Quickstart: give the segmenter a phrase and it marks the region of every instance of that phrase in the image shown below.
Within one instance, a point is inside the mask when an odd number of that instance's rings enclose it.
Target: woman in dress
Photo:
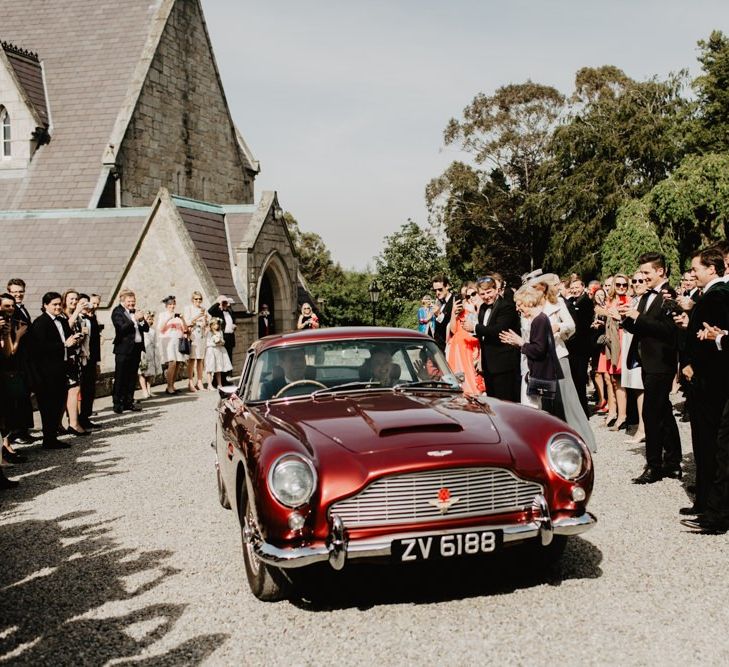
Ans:
[[[164,393],[170,395],[179,393],[174,386],[176,378],[178,364],[186,362],[187,356],[179,351],[180,340],[186,335],[187,327],[184,318],[176,312],[176,297],[171,295],[162,300],[165,305],[165,310],[160,312],[157,317],[157,324],[159,335],[161,362],[168,364],[167,371],[167,385]]]
[[[645,435],[642,414],[644,391],[642,379],[642,370],[639,358],[634,350],[631,356],[630,351],[633,334],[623,329],[621,356],[621,385],[625,390],[631,389],[636,392],[637,407],[639,423],[637,429],[632,438],[625,440],[626,444],[638,444],[645,441]],[[633,291],[632,308],[637,308],[638,303],[647,290],[643,273],[637,271],[631,280]]]
[[[184,318],[189,328],[189,335],[191,348],[187,363],[188,379],[188,387],[189,391],[203,390],[204,362],[206,353],[208,314],[203,305],[203,295],[198,291],[193,291],[192,296],[192,303],[185,307]],[[196,384],[194,380],[195,374],[197,378]]]
[[[298,319],[297,326],[297,330],[308,329],[315,329],[319,328],[319,319],[313,311],[312,306],[308,303],[303,303],[301,307],[301,312]]]
[[[555,348],[563,376],[558,382],[560,399],[565,421],[581,435],[585,443],[592,452],[596,452],[596,439],[583,409],[572,378],[569,361],[569,352],[565,342],[575,334],[575,323],[564,298],[558,295],[559,277],[554,274],[545,274],[534,278],[528,283],[544,294],[545,299],[543,313],[549,318],[554,339]]]
[[[605,334],[606,338],[605,351],[607,374],[615,400],[615,412],[609,411],[605,421],[609,429],[616,431],[627,427],[627,396],[621,382],[621,354],[623,331],[621,324],[621,316],[618,309],[629,302],[628,292],[629,282],[627,275],[619,273],[613,276],[612,286],[607,299],[601,313],[606,316]]]
[[[465,330],[463,326],[464,321],[469,321],[474,327],[477,322],[477,313],[480,306],[480,301],[475,285],[468,284],[457,313],[455,308],[450,324],[450,337],[447,347],[447,358],[448,364],[454,373],[464,373],[463,388],[464,392],[471,395],[479,395],[485,390],[483,379],[476,371],[480,356],[480,344],[474,333]]]
[[[83,310],[89,300],[80,300],[78,291],[70,289],[64,292],[62,296],[62,303],[63,311],[60,316],[66,319],[73,334],[79,334],[79,341],[74,345],[67,348],[66,357],[66,373],[68,390],[66,404],[66,413],[68,417],[68,427],[64,432],[77,436],[87,435],[88,433],[81,425],[79,421],[79,404],[81,371],[88,358],[82,345],[85,336],[88,341],[88,329],[84,330],[82,315]],[[59,423],[59,430],[64,431],[63,427]]]
[[[222,324],[221,320],[217,318],[212,318],[209,323],[208,332],[206,338],[206,345],[205,368],[208,378],[208,389],[213,390],[212,378],[214,377],[218,387],[222,386],[222,376],[232,370],[232,365],[225,349],[225,343],[223,333],[221,328]]]
[[[431,297],[427,295],[422,297],[421,306],[418,310],[418,332],[432,336],[435,318],[435,316]]]
[[[554,339],[550,321],[543,311],[545,300],[544,294],[531,286],[525,285],[516,291],[514,298],[517,308],[522,317],[522,332],[526,331],[528,336],[520,335],[511,330],[502,332],[498,335],[503,343],[519,347],[523,358],[523,368],[521,400],[522,404],[544,410],[558,417],[554,400],[542,398],[528,393],[529,377],[547,381],[560,380],[563,374],[554,350]]]
[[[615,412],[615,397],[609,377],[607,361],[605,353],[605,326],[607,318],[605,314],[605,305],[607,298],[607,294],[601,286],[595,291],[594,296],[595,315],[592,325],[595,335],[595,353],[592,360],[592,367],[594,371],[594,382],[597,394],[596,414],[602,415]]]
[[[154,327],[155,315],[152,311],[146,311],[144,316],[149,328],[143,335],[145,348],[141,355],[139,369],[139,381],[143,394],[147,399],[152,396],[152,388],[155,378],[162,373],[162,365],[160,359],[160,353],[158,347],[158,334]]]

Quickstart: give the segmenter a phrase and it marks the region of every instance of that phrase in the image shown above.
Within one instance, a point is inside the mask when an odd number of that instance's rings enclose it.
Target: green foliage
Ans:
[[[414,221],[408,220],[397,232],[385,238],[384,248],[376,260],[378,281],[385,293],[395,305],[401,305],[408,301],[419,300],[424,294],[432,292],[432,276],[436,273],[443,271],[445,267],[444,255],[433,235],[420,228]]]
[[[698,59],[702,66],[703,73],[695,79],[694,86],[698,99],[698,109],[695,142],[700,150],[717,152],[729,150],[729,40],[721,31],[713,31],[707,40],[699,41],[700,54]]]
[[[638,268],[638,259],[641,254],[651,251],[661,252],[666,256],[672,275],[677,275],[680,267],[677,248],[672,238],[668,236],[662,239],[650,218],[650,196],[637,200],[631,200],[622,205],[618,211],[616,227],[609,232],[601,248],[602,270],[603,277],[620,272],[630,275]]]
[[[335,266],[330,253],[321,237],[313,232],[302,232],[294,216],[290,212],[285,212],[284,216],[299,262],[299,268],[306,281],[312,285],[323,281]]]
[[[692,252],[716,240],[726,238],[729,234],[729,154],[689,155],[671,176],[656,186],[650,194],[652,214],[663,234],[674,238],[683,264],[689,258]]]
[[[355,326],[371,324],[371,309],[368,288],[373,278],[372,274],[368,272],[348,271],[339,268],[333,272],[330,278],[319,283],[310,285],[311,290],[317,299],[325,299],[321,315],[322,324],[326,326]]]

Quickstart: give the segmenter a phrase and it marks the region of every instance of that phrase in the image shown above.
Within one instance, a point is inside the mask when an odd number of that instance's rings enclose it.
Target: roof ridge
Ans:
[[[0,44],[5,52],[13,54],[30,60],[37,63],[40,63],[38,53],[23,48],[6,41],[2,41]]]

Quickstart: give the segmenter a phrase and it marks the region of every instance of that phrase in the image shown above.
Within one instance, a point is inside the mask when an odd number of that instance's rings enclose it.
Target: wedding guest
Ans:
[[[111,318],[115,331],[113,350],[115,357],[115,366],[113,390],[113,411],[120,415],[124,410],[137,411],[142,410],[134,402],[134,396],[137,374],[141,355],[144,350],[144,341],[143,334],[148,328],[144,316],[144,311],[136,309],[136,296],[133,291],[126,289],[121,291],[119,297],[121,303],[112,310]]]
[[[213,375],[215,378],[216,384],[219,388],[223,383],[222,379],[225,374],[229,373],[232,369],[232,365],[225,349],[225,341],[221,326],[221,320],[217,318],[211,318],[206,339],[206,347],[205,368],[208,378],[208,389],[213,390]]]
[[[178,364],[186,362],[187,355],[180,351],[180,342],[184,337],[187,330],[187,325],[184,319],[176,310],[176,299],[175,295],[169,295],[162,300],[166,310],[160,312],[156,318],[159,337],[159,347],[161,354],[161,362],[167,365],[167,385],[164,393],[171,395],[179,393],[175,388],[174,384],[176,380]]]
[[[96,312],[100,304],[100,294],[91,294],[85,307],[83,313],[89,332],[85,344],[88,350],[88,357],[87,362],[82,368],[80,389],[81,397],[79,412],[79,422],[85,431],[99,427],[91,419],[96,391],[96,382],[101,373],[101,332],[105,326],[98,322]],[[81,298],[87,298],[86,294],[82,294]]]
[[[225,341],[225,347],[232,365],[234,364],[235,332],[237,327],[236,320],[240,319],[253,317],[254,313],[246,311],[242,313],[233,311],[232,306],[234,301],[225,295],[220,295],[215,303],[208,310],[209,316],[219,318],[222,322],[222,328]]]
[[[18,384],[17,391],[19,397],[16,408],[17,412],[16,428],[10,435],[10,442],[20,444],[30,444],[36,440],[29,431],[33,428],[33,408],[31,400],[31,391],[29,373],[29,367],[30,361],[28,351],[29,337],[26,337],[20,345],[16,354],[16,361],[19,373],[17,380]],[[7,284],[7,292],[15,299],[15,307],[12,320],[16,323],[22,322],[29,328],[32,322],[31,316],[24,303],[26,288],[26,282],[19,278],[11,278]]]
[[[591,327],[594,317],[594,304],[585,290],[584,282],[579,278],[575,278],[570,283],[569,287],[570,295],[567,301],[572,316],[575,323],[575,334],[565,342],[569,355],[570,370],[574,385],[585,414],[589,417],[589,409],[587,397],[587,387],[589,379],[588,370],[593,344],[593,331]]]
[[[68,417],[68,427],[64,432],[77,436],[84,436],[89,433],[79,423],[79,404],[82,369],[86,362],[85,351],[83,342],[88,333],[84,328],[82,314],[86,301],[80,299],[80,294],[75,290],[69,289],[62,296],[63,312],[60,317],[65,317],[71,331],[79,336],[76,344],[67,348],[66,361],[67,384],[68,388],[66,406],[66,413]]]
[[[203,295],[198,291],[193,291],[192,296],[192,303],[184,309],[184,319],[188,326],[188,334],[190,342],[190,352],[187,362],[188,388],[191,392],[204,389],[204,363],[206,351],[207,336],[208,314],[203,305]],[[197,380],[195,384],[195,375]]]
[[[464,373],[463,389],[467,394],[476,395],[483,393],[484,389],[483,379],[476,371],[480,357],[480,344],[474,333],[466,330],[462,325],[467,319],[474,329],[477,322],[477,314],[480,303],[475,285],[468,285],[465,295],[458,313],[451,316],[451,333],[447,348],[447,360],[450,367],[455,373]]]
[[[421,305],[417,312],[418,322],[418,332],[433,336],[434,334],[434,329],[435,317],[433,305],[431,297],[427,295],[424,295],[421,300]]]
[[[297,323],[297,330],[308,329],[315,329],[319,328],[319,319],[313,311],[312,306],[308,303],[303,303],[301,306],[301,311]]]
[[[272,315],[267,304],[262,303],[258,317],[258,338],[262,338],[274,333],[274,324]]]
[[[446,346],[448,329],[454,305],[455,300],[453,295],[450,291],[450,284],[448,278],[444,275],[436,275],[432,281],[432,286],[436,296],[436,303],[434,309],[435,320],[434,327],[434,338],[439,348],[444,352]]]
[[[606,424],[610,430],[621,430],[627,428],[627,397],[626,392],[621,383],[621,365],[623,329],[621,325],[620,309],[628,304],[630,300],[627,293],[630,282],[626,274],[618,273],[613,276],[612,286],[604,307],[599,309],[600,314],[606,315],[606,324],[605,328],[606,336],[605,352],[607,375],[615,400],[615,407],[616,411],[607,415]]]
[[[144,312],[144,319],[148,328],[143,334],[144,350],[141,355],[138,372],[140,387],[145,398],[151,398],[152,394],[152,389],[156,377],[162,374],[162,366],[160,358],[159,343],[157,331],[154,327],[155,315],[153,311],[148,310]]]

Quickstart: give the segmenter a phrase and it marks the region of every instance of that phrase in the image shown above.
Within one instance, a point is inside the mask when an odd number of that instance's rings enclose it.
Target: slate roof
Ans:
[[[37,54],[23,51],[4,41],[2,45],[8,60],[17,78],[39,119],[47,127],[49,123],[49,117],[48,108],[43,81],[43,73],[41,64],[38,59]]]
[[[36,153],[20,188],[18,179],[0,179],[0,210],[16,209],[83,208],[88,207],[101,173],[102,158],[117,118],[133,83],[133,76],[156,16],[166,4],[164,0],[3,0],[0,12],[0,39],[37,53],[44,68],[53,124],[52,141]]]
[[[48,291],[59,291],[72,288],[88,293],[93,292],[102,294],[102,305],[110,303],[134,250],[149,214],[149,208],[128,209],[112,209],[61,211],[0,212],[0,234],[3,241],[3,274],[0,278],[3,290],[8,279],[14,277],[23,278],[27,282],[26,304],[34,318],[40,311],[42,295]]]

